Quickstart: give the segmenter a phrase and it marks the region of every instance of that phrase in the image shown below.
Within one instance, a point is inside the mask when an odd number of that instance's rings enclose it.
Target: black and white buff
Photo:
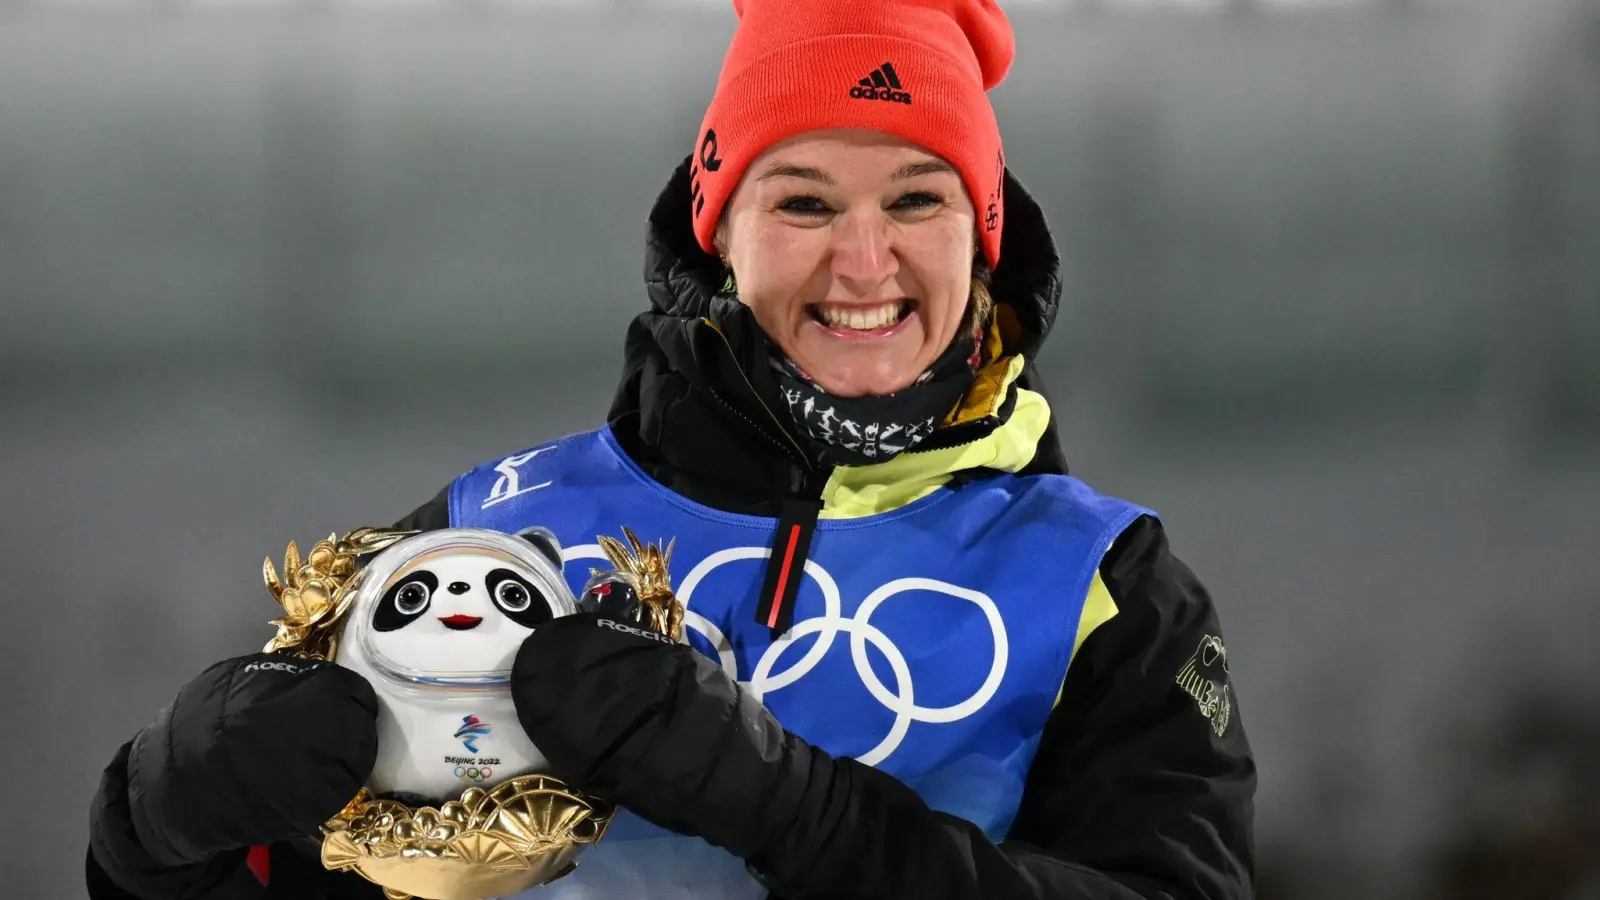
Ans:
[[[855,466],[882,463],[908,450],[932,434],[970,385],[978,358],[972,343],[958,338],[912,386],[893,395],[842,398],[825,392],[775,346],[770,347],[772,365],[780,392],[797,427],[833,464]]]

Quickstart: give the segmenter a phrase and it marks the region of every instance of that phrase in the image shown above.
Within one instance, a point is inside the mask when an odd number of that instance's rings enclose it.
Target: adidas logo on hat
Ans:
[[[867,100],[881,100],[911,105],[912,101],[911,93],[905,91],[891,63],[885,62],[866,77],[861,78],[857,86],[852,87],[849,93],[852,98]]]

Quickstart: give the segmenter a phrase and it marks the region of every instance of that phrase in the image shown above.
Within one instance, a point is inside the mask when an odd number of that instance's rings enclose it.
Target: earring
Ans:
[[[737,295],[738,290],[734,273],[731,267],[727,262],[726,257],[722,257],[722,262],[726,272],[725,280],[720,292],[724,294]]]

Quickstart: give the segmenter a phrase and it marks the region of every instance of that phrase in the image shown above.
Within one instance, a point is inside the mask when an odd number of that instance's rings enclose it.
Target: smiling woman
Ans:
[[[675,540],[670,573],[685,603],[683,643],[652,634],[624,612],[638,600],[597,585],[574,613],[532,623],[519,618],[548,612],[519,583],[480,573],[421,584],[395,603],[395,635],[462,647],[525,624],[510,678],[517,723],[557,777],[624,810],[576,871],[539,889],[534,898],[1044,900],[1241,900],[1251,895],[1254,762],[1240,719],[1212,598],[1170,550],[1158,516],[1072,479],[1031,367],[1059,306],[1059,260],[1042,212],[1007,169],[987,91],[1005,77],[1014,49],[1008,21],[992,0],[735,0],[741,20],[695,143],[651,211],[645,273],[650,306],[627,331],[624,375],[604,426],[475,466],[397,525],[410,530],[481,528],[514,535],[542,525],[573,553],[624,521],[649,539]],[[183,724],[161,718],[110,765],[97,804],[89,871],[93,900],[172,896],[195,900],[376,896],[296,854],[293,840],[339,810],[363,772],[369,690],[345,682],[234,706],[231,662],[195,680]],[[271,778],[205,761],[232,759],[252,722],[299,721],[319,742],[272,756]],[[271,844],[273,875],[241,875],[248,844]],[[202,830],[193,809],[214,794],[231,802]],[[241,722],[240,737],[211,724]]]

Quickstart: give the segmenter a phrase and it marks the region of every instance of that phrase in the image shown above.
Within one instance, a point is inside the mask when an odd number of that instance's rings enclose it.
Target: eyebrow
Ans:
[[[943,160],[936,159],[917,163],[908,164],[900,168],[891,176],[891,180],[896,181],[908,179],[923,175],[948,172],[952,173],[956,172],[953,166]]]
[[[835,185],[834,180],[825,173],[818,169],[809,167],[804,167],[783,163],[778,163],[769,167],[759,176],[758,180],[763,180],[779,177],[793,177],[816,181],[826,185]]]
[[[836,183],[832,178],[820,169],[783,163],[776,163],[767,168],[757,179],[762,180],[780,177],[792,177],[815,181],[822,184],[831,186]],[[936,159],[908,164],[895,171],[890,177],[890,181],[900,181],[923,175],[956,171],[953,166],[943,160]]]

